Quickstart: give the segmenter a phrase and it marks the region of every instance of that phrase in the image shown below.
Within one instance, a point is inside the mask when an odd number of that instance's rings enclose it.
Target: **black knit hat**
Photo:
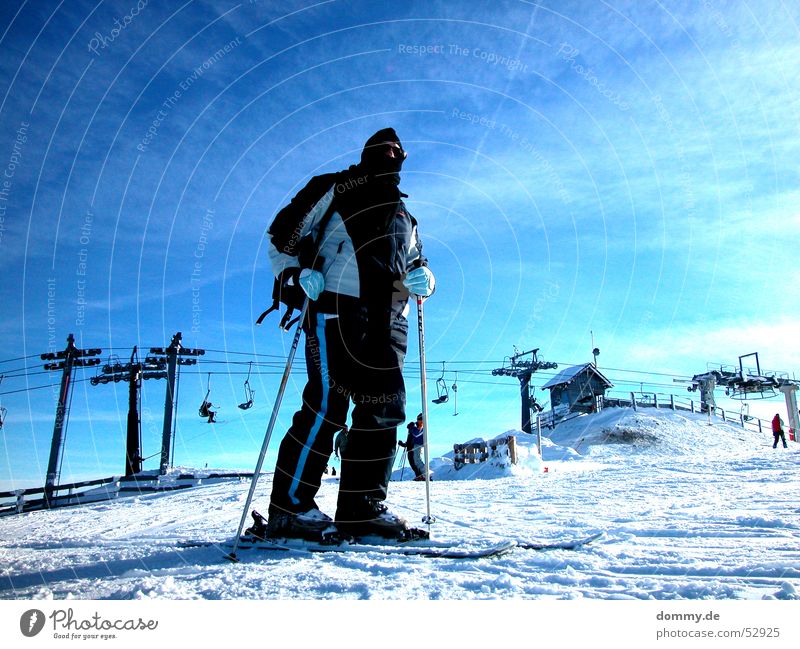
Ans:
[[[385,142],[394,142],[402,146],[398,136],[393,128],[387,128],[380,130],[371,136],[367,141],[364,148],[366,149],[373,145]]]
[[[361,164],[368,166],[374,165],[376,161],[380,159],[380,151],[378,145],[387,142],[393,142],[398,144],[402,148],[402,144],[393,128],[385,128],[372,135],[366,142],[361,154]],[[400,159],[397,171],[402,164]]]

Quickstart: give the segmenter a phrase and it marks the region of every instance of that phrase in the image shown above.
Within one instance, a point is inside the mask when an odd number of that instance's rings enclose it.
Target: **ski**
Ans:
[[[262,539],[247,535],[241,536],[236,546],[236,550],[249,550],[266,551],[296,555],[306,555],[318,553],[378,553],[388,555],[415,556],[449,559],[481,559],[501,556],[518,549],[538,551],[577,550],[606,535],[603,531],[586,537],[545,542],[508,540],[481,544],[422,540],[394,542],[374,537],[366,537],[344,540],[340,542],[320,542],[289,538]],[[180,548],[216,547],[222,550],[228,550],[234,547],[233,541],[222,542],[200,541],[186,541],[179,544]]]
[[[373,541],[368,536],[363,539],[338,543],[321,543],[292,539],[271,539],[263,540],[246,537],[241,539],[239,546],[240,550],[250,549],[301,554],[324,553],[378,553],[390,555],[415,556],[449,559],[477,559],[501,556],[510,552],[518,545],[515,541],[507,541],[482,545],[438,543],[428,541],[416,542],[412,541],[396,543]]]
[[[601,532],[582,538],[544,542],[524,541],[519,541],[516,546],[521,549],[525,549],[538,551],[559,550],[576,550],[592,542],[605,536],[605,532]]]

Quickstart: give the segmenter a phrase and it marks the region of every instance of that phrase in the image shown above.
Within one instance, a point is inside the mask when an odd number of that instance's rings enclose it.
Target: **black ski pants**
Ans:
[[[405,420],[405,390],[402,371],[407,345],[408,322],[400,313],[386,310],[376,314],[363,307],[345,315],[330,317],[320,313],[311,313],[305,328],[306,337],[305,346],[307,382],[303,392],[303,401],[280,445],[271,495],[271,507],[284,511],[303,512],[316,506],[314,499],[320,487],[322,475],[332,452],[334,435],[345,425],[349,408],[353,403],[352,420],[342,457],[338,506],[339,511],[351,510],[355,501],[365,498],[385,500],[396,450],[397,426]]]
[[[787,443],[785,437],[784,431],[773,432],[774,441],[773,448],[777,448],[779,441],[783,442],[782,443],[784,448],[787,448]]]

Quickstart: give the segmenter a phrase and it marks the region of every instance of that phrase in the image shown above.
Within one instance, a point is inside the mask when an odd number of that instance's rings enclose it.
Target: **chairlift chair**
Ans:
[[[442,362],[442,375],[436,382],[437,398],[432,400],[433,403],[439,405],[446,403],[449,399],[449,393],[447,384],[444,377],[445,375],[445,362]]]
[[[457,397],[458,390],[457,379],[457,373],[456,371],[453,385],[450,387],[453,392],[454,398],[454,411],[453,416],[458,416]]]
[[[211,409],[214,405],[209,401],[210,391],[210,383],[211,373],[208,374],[207,392],[198,410],[199,417],[207,418],[208,423],[215,423],[216,411]]]
[[[247,377],[244,383],[245,401],[242,403],[238,404],[238,407],[243,410],[247,410],[251,408],[254,404],[254,399],[255,391],[250,387],[249,379],[251,374],[252,366],[252,360],[249,366],[248,373]]]

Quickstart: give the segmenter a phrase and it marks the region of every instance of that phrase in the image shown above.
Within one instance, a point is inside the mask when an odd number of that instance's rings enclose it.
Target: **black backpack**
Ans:
[[[280,309],[281,304],[285,304],[287,308],[278,325],[284,330],[288,330],[299,320],[299,316],[292,319],[293,311],[302,309],[306,296],[303,290],[296,280],[293,285],[287,285],[288,278],[286,270],[281,275],[275,278],[273,285],[271,307],[262,313],[256,321],[256,325],[261,325],[267,315]],[[325,261],[318,253],[325,231],[335,209],[335,198],[330,204],[320,220],[316,240],[313,239],[310,233],[301,239],[298,245],[298,258],[301,268],[310,268],[320,271]],[[289,269],[290,276],[297,269]]]

